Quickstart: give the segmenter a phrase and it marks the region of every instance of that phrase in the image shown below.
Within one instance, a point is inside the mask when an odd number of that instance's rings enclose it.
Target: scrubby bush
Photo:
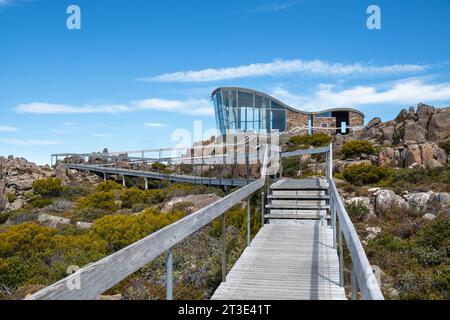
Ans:
[[[39,180],[34,181],[32,185],[34,192],[40,195],[45,198],[52,197],[56,197],[60,196],[63,189],[62,185],[61,184],[61,180],[58,178],[51,178],[50,176],[50,178]]]
[[[162,170],[166,169],[167,166],[165,164],[157,162],[154,163],[153,162],[151,166],[153,170]]]
[[[6,222],[9,218],[10,216],[10,212],[2,211],[4,212],[0,212],[0,224],[2,224]]]
[[[307,148],[311,146],[316,147],[320,147],[325,146],[331,143],[332,139],[332,137],[331,136],[324,133],[314,133],[316,134],[307,135],[303,135],[295,136],[289,139],[289,143],[293,144],[294,146],[290,148],[291,152],[293,150],[300,149],[298,148],[302,146],[306,148]]]
[[[376,151],[373,145],[373,144],[368,141],[352,140],[353,141],[349,141],[342,146],[342,150],[341,151],[345,158],[349,158],[355,156],[357,156],[363,154],[371,155],[376,153]]]
[[[50,199],[43,198],[39,198],[34,200],[29,203],[35,208],[43,208],[52,205],[53,201]]]
[[[36,284],[48,285],[66,276],[67,267],[71,265],[77,265],[82,266],[99,259],[103,257],[107,254],[107,243],[92,232],[86,232],[76,235],[67,235],[59,234],[57,230],[42,226],[35,223],[22,223],[22,224],[10,227],[6,232],[0,234],[0,282],[3,286],[12,290],[25,285]]]
[[[92,227],[93,232],[100,237],[108,242],[109,247],[113,250],[118,250],[145,237],[154,232],[178,220],[185,215],[182,213],[177,213],[165,214],[155,209],[150,208],[145,210],[145,212],[139,215],[135,215],[131,216],[127,215],[116,215],[106,216],[95,221]]]
[[[383,167],[369,165],[363,164],[358,164],[360,165],[355,165],[347,167],[343,172],[344,178],[349,182],[356,185],[369,184],[377,183],[383,179],[387,178],[391,172],[389,170]]]
[[[354,201],[346,202],[345,205],[346,210],[353,222],[361,222],[365,220],[368,216],[370,213],[370,211],[364,203],[363,201],[357,200],[359,201]]]
[[[76,210],[84,210],[99,209],[104,210],[108,212],[113,212],[119,209],[119,205],[115,201],[115,197],[112,191],[109,192],[99,191],[92,194],[87,196],[88,197],[81,198],[77,201]]]
[[[9,193],[7,197],[9,202],[11,203],[15,201],[17,198],[16,194],[14,193]]]
[[[123,189],[123,185],[120,184],[113,180],[107,180],[103,182],[102,182],[97,186],[96,190],[102,192],[109,192],[113,190],[119,190]]]
[[[145,203],[146,198],[145,193],[145,192],[136,188],[131,188],[123,191],[120,196],[120,200],[122,201],[122,207],[127,208],[132,208],[134,204],[141,203]]]

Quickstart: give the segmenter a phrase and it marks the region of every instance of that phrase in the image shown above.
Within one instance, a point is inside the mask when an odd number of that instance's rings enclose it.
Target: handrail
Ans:
[[[280,155],[281,158],[291,157],[295,156],[306,155],[316,154],[325,153],[329,152],[330,148],[330,146],[325,146],[327,147],[323,147],[311,149],[298,150],[287,152],[282,152]]]
[[[266,145],[261,177],[257,180],[215,202],[140,240],[110,255],[79,270],[75,273],[28,297],[27,300],[36,300],[40,299],[49,300],[94,299],[102,293],[169,250],[175,245],[194,233],[258,190],[264,187],[268,163],[268,147]],[[68,285],[77,281],[80,283],[80,288],[70,289]]]
[[[384,300],[384,298],[375,275],[366,255],[357,233],[340,197],[333,179],[329,179],[330,194],[337,214],[339,226],[339,232],[343,234],[350,253],[352,264],[352,273],[356,276],[356,280],[360,291],[365,299],[374,300]],[[356,293],[352,291],[352,295],[356,296]],[[341,242],[339,246],[343,246]],[[340,280],[343,284],[343,279]]]

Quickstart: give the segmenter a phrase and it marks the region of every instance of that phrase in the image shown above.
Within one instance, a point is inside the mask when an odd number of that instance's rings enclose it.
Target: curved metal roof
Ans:
[[[330,108],[312,112],[305,111],[294,108],[271,96],[262,92],[253,89],[241,87],[219,87],[213,91],[211,96],[213,97],[217,92],[221,90],[234,91],[239,91],[247,93],[254,93],[264,97],[270,99],[283,107],[288,109],[294,112],[306,114],[313,114],[313,115],[327,112],[346,111],[357,113],[364,117],[365,117],[364,113],[356,109],[350,108]]]

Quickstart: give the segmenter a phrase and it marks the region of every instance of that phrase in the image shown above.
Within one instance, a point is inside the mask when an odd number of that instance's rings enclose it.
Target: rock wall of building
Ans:
[[[286,119],[287,129],[288,131],[298,127],[308,127],[308,125],[309,115],[303,113],[291,111],[292,110],[287,109],[286,112]],[[308,131],[308,129],[305,129],[304,132],[300,132],[300,134],[306,134]]]
[[[314,133],[318,133],[335,134],[337,130],[331,130],[327,128],[336,128],[336,118],[334,117],[316,117],[316,115],[313,115],[313,131]],[[321,128],[324,123],[327,126],[322,129]]]
[[[355,126],[363,126],[364,124],[364,116],[358,113],[350,111],[349,114],[349,125],[350,127]]]

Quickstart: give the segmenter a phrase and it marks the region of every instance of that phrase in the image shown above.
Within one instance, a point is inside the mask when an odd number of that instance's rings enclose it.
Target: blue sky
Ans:
[[[384,120],[392,119],[403,107],[423,102],[438,106],[450,106],[450,0],[421,1],[307,0],[216,0],[164,1],[132,0],[0,0],[0,154],[22,156],[41,164],[49,162],[51,153],[100,151],[106,146],[111,150],[128,150],[176,145],[180,142],[172,140],[180,128],[192,132],[196,121],[202,121],[204,130],[215,127],[210,91],[219,86],[244,86],[264,91],[297,108],[309,110],[341,106],[360,108],[367,115],[366,122],[377,115]],[[366,26],[367,8],[371,3],[381,7],[382,30],[369,30]],[[66,8],[74,3],[81,8],[81,30],[68,30],[66,26]]]

